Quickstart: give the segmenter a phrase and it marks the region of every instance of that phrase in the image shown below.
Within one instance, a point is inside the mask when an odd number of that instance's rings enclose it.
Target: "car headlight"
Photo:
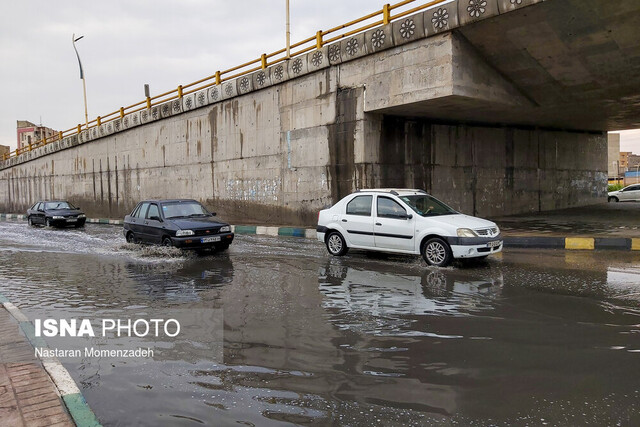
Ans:
[[[222,233],[223,232],[230,232],[231,230],[230,226],[225,226],[221,227],[219,231]]]
[[[63,219],[66,217],[62,216],[52,216],[52,219]]]
[[[457,236],[460,237],[478,237],[476,233],[472,230],[467,228],[459,228],[461,229],[457,229]]]
[[[87,216],[84,214],[80,214],[79,213],[78,218],[84,218]]]
[[[193,230],[179,230],[176,232],[176,236],[179,237],[186,236],[190,236],[194,235],[194,234]]]

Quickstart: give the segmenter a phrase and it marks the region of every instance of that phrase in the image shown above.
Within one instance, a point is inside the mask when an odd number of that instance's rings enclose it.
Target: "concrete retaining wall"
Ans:
[[[401,28],[384,27],[381,34],[399,41],[387,51],[376,51],[375,30],[309,54],[303,62],[290,61],[238,79],[109,123],[6,162],[0,168],[0,212],[22,212],[37,199],[67,199],[81,206],[89,216],[121,218],[142,198],[197,198],[227,221],[238,223],[313,225],[318,210],[358,188],[385,186],[422,187],[464,212],[490,216],[589,204],[605,200],[607,138],[601,134],[455,124],[429,114],[399,114],[391,108],[406,102],[437,100],[443,106],[452,100],[517,105],[526,101],[517,97],[517,91],[489,66],[457,34],[448,32],[427,38],[403,39]]]
[[[607,141],[605,133],[568,132],[507,127],[436,124],[423,119],[381,116],[379,120],[380,131],[377,151],[373,150],[365,164],[358,169],[365,171],[362,179],[364,186],[423,188],[462,212],[484,216],[497,216],[557,209],[593,204],[606,200],[606,159]]]

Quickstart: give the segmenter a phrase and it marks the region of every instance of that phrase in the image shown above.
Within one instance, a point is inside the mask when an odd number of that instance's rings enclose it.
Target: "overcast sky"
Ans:
[[[82,88],[77,61],[72,44],[72,34],[85,36],[76,43],[86,76],[89,120],[143,100],[145,83],[150,84],[152,95],[161,93],[259,57],[263,53],[269,53],[285,47],[285,0],[245,0],[241,1],[203,0],[112,0],[104,2],[72,0],[0,0],[0,144],[16,147],[16,120],[26,120],[62,131],[85,121]],[[318,30],[330,28],[382,8],[383,0],[291,0],[292,43],[313,36]]]
[[[179,85],[193,81],[285,47],[285,0],[246,0],[242,1],[202,0],[112,0],[105,2],[73,0],[1,0],[0,10],[0,144],[16,147],[16,120],[26,120],[59,130],[64,130],[84,122],[82,86],[77,63],[71,40],[73,34],[85,36],[77,44],[85,72],[90,120],[144,99],[144,83],[150,84],[152,95],[174,89]],[[291,0],[292,42],[307,38],[320,29],[327,29],[380,9],[385,0]],[[621,150],[640,153],[640,132],[622,134]]]

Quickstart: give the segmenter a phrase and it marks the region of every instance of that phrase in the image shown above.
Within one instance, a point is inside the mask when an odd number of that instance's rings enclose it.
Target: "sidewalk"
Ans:
[[[535,236],[540,237],[545,236],[611,238],[640,238],[640,202],[624,202],[622,203],[608,203],[584,207],[566,209],[560,210],[494,218],[490,218],[499,225],[504,236]]]
[[[75,426],[52,381],[40,362],[35,357],[34,350],[25,336],[21,334],[19,325],[6,309],[0,305],[0,419],[2,425],[13,426]]]
[[[544,212],[539,212],[491,219],[500,226],[506,247],[535,248],[549,248],[587,250],[601,249],[610,250],[640,250],[640,203],[634,202],[609,203],[583,207]]]

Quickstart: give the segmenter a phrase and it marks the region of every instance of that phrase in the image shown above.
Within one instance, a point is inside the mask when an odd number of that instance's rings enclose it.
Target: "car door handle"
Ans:
[[[382,226],[382,224],[380,223],[375,223],[376,226]]]
[[[342,219],[342,222],[347,222],[347,220],[346,219]]]

